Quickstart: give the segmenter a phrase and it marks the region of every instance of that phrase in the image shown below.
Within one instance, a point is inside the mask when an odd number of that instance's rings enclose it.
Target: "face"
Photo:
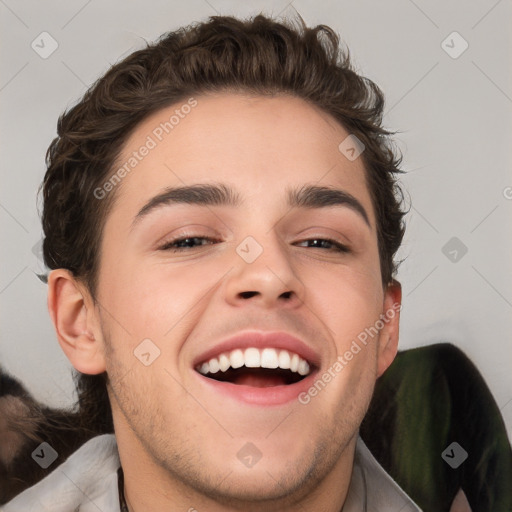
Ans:
[[[116,200],[106,222],[102,240],[96,315],[101,329],[116,431],[122,460],[138,454],[140,464],[155,465],[184,485],[213,496],[247,499],[275,498],[312,487],[328,474],[343,472],[378,375],[392,361],[388,329],[396,328],[397,314],[387,323],[378,319],[387,314],[397,296],[382,287],[377,241],[376,222],[361,158],[348,160],[337,147],[349,134],[326,114],[296,98],[281,96],[270,98],[228,93],[196,97],[188,109],[178,104],[160,111],[140,124],[125,145],[117,169],[134,157],[138,161],[115,187]],[[177,110],[172,128],[165,124]],[[200,189],[173,190],[201,185]]]

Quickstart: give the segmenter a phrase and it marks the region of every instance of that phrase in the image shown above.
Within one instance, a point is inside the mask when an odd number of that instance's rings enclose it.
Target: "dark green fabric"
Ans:
[[[474,364],[458,349],[450,344],[437,344],[400,352],[391,366],[377,382],[372,402],[361,428],[361,436],[376,458],[412,499],[426,512],[448,512],[458,490],[462,488],[474,512],[512,512],[512,453],[505,426],[496,402]],[[452,442],[457,442],[468,454],[468,458],[456,469],[451,468],[440,455]]]

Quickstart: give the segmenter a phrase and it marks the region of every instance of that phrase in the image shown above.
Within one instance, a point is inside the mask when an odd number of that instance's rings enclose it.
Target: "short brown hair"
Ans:
[[[316,106],[329,114],[364,144],[365,150],[361,156],[365,165],[367,182],[377,219],[377,235],[383,286],[390,284],[396,268],[394,257],[403,237],[404,229],[399,187],[396,178],[401,160],[394,149],[388,131],[382,127],[384,97],[376,84],[355,72],[351,65],[348,50],[340,48],[340,39],[332,29],[324,25],[308,29],[300,17],[296,27],[260,15],[245,21],[231,17],[215,16],[206,21],[164,35],[155,43],[135,52],[115,65],[88,90],[81,101],[58,119],[58,134],[47,151],[47,171],[42,185],[44,200],[42,221],[45,236],[43,248],[45,262],[50,269],[65,268],[85,282],[94,299],[103,226],[116,191],[101,200],[96,199],[94,191],[107,181],[126,140],[140,122],[155,111],[190,97],[210,92],[238,91],[261,95],[291,94]]]

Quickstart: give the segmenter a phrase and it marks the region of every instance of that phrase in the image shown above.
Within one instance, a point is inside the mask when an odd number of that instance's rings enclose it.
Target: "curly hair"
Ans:
[[[304,100],[326,112],[363,143],[366,149],[362,154],[367,183],[377,220],[377,234],[382,282],[387,287],[396,271],[395,254],[401,243],[404,231],[401,191],[396,178],[401,160],[392,143],[391,133],[382,126],[384,96],[376,84],[353,70],[348,50],[340,46],[340,39],[332,29],[322,24],[310,29],[299,16],[298,23],[279,22],[260,15],[247,20],[220,16],[165,34],[156,42],[132,54],[113,66],[91,86],[79,103],[59,117],[56,136],[46,154],[47,171],[42,185],[43,199],[44,258],[48,269],[66,268],[86,284],[94,300],[97,287],[98,264],[101,258],[102,229],[117,192],[113,191],[100,200],[94,193],[111,175],[124,144],[132,132],[146,117],[163,108],[201,94],[233,91],[259,95],[289,94]],[[105,405],[97,405],[97,396],[108,397],[97,390],[106,383],[104,376],[82,376],[79,388],[80,406],[91,419],[105,413]],[[100,430],[111,429],[111,421],[103,419]],[[86,400],[91,392],[95,400]]]

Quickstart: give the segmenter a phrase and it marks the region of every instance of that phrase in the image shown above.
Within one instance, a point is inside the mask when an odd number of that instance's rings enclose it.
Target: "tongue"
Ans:
[[[262,376],[264,375],[246,374],[242,374],[235,377],[232,382],[238,385],[243,385],[261,388],[277,386],[286,384],[284,377],[277,375],[270,375]]]

